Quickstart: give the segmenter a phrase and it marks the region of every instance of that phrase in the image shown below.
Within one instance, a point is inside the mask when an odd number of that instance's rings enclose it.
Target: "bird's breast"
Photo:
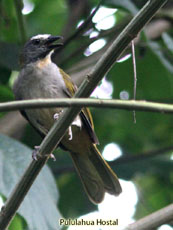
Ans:
[[[36,67],[40,69],[46,68],[47,66],[51,64],[51,60],[49,56],[46,56],[46,57],[36,62]]]
[[[65,93],[64,87],[65,87],[61,76],[58,68],[55,64],[51,63],[47,65],[41,64],[40,63],[38,68],[38,63],[34,63],[36,64],[32,64],[32,66],[28,66],[22,73],[21,71],[20,82],[20,91],[20,95],[22,99],[34,99],[65,98],[67,97]],[[43,133],[46,134],[47,132],[53,124],[55,120],[54,119],[54,114],[57,113],[57,114],[61,113],[62,109],[63,108],[45,108],[43,109],[26,110],[26,113],[31,123],[36,127]]]

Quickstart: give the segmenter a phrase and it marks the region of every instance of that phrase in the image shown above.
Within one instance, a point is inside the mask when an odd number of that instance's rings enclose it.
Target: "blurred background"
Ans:
[[[43,229],[58,229],[58,218],[88,218],[92,220],[96,218],[109,218],[114,219],[118,218],[119,222],[117,229],[121,229],[128,224],[169,204],[173,201],[172,187],[173,183],[173,118],[170,114],[146,112],[136,112],[136,123],[134,123],[133,112],[113,109],[91,109],[95,125],[95,130],[100,142],[99,149],[117,174],[122,184],[123,192],[119,197],[106,195],[102,204],[95,206],[86,197],[79,179],[74,170],[69,154],[60,149],[55,152],[56,162],[49,160],[47,169],[51,179],[44,177],[40,178],[40,185],[35,190],[36,195],[29,197],[38,209],[35,215],[26,212],[33,203],[25,201],[9,229],[17,230],[24,229],[34,230]],[[145,4],[147,0],[107,0],[99,2],[98,0],[13,0],[0,0],[0,103],[14,100],[12,86],[18,74],[19,68],[18,60],[20,51],[25,41],[34,35],[43,33],[63,36],[64,46],[53,54],[53,61],[66,71],[72,78],[75,83],[79,86],[87,73],[91,70],[110,45],[132,18]],[[173,2],[170,0],[152,19],[134,41],[135,45],[137,72],[137,100],[144,100],[165,103],[173,103]],[[0,113],[0,193],[3,203],[31,160],[31,151],[26,146],[32,148],[41,143],[41,139],[28,123],[22,118],[18,111],[6,113]],[[118,61],[100,83],[91,96],[96,98],[129,100],[133,98],[134,77],[131,50],[131,45],[124,52]],[[54,220],[49,221],[43,221],[48,215],[48,205],[50,213],[55,213]],[[173,230],[173,222],[168,225],[160,226],[159,230]],[[49,202],[44,208],[41,203],[49,201],[49,197],[53,199],[55,207]],[[42,192],[46,195],[40,200],[38,193]],[[42,189],[43,184],[51,189]],[[97,229],[111,229],[105,226]],[[76,227],[70,226],[70,230],[76,229]]]

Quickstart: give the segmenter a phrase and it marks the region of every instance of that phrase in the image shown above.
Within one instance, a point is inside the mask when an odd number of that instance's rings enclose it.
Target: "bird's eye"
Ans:
[[[40,44],[40,39],[34,39],[33,42],[34,45],[36,45]]]

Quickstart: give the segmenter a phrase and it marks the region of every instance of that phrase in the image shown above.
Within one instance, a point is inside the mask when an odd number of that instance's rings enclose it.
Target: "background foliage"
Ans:
[[[74,0],[58,1],[36,0],[20,1],[0,0],[0,102],[13,100],[11,87],[19,69],[18,60],[19,53],[24,41],[35,34],[45,33],[64,35],[64,41],[68,41],[64,48],[55,52],[53,60],[70,74],[77,85],[79,86],[85,75],[92,67],[119,33],[139,9],[143,6],[146,1],[126,0],[104,0],[101,6],[119,9],[113,16],[117,22],[109,29],[98,29],[97,24],[91,20],[81,33],[78,33],[74,40],[71,36],[77,29],[77,25],[89,16],[93,8],[97,6],[98,0]],[[101,152],[108,143],[117,143],[122,151],[122,157],[112,162],[112,166],[120,178],[133,181],[137,186],[139,194],[135,218],[139,218],[156,210],[172,202],[172,181],[173,175],[172,171],[173,163],[171,159],[173,146],[173,120],[171,115],[142,112],[136,112],[137,123],[134,125],[132,112],[107,109],[92,109],[96,132],[100,141],[100,148]],[[173,4],[171,0],[167,5],[157,14],[141,33],[135,42],[138,80],[137,87],[137,99],[169,103],[173,103]],[[64,217],[77,217],[98,208],[89,202],[76,175],[73,171],[71,159],[67,153],[57,149],[56,157],[57,161],[48,163],[56,182],[60,196],[54,195],[53,199],[57,204],[57,208]],[[32,148],[40,143],[41,139],[29,125],[21,118],[17,112],[0,114],[0,132],[14,139],[7,139],[0,135],[0,157],[11,148],[15,150],[6,155],[0,163],[3,169],[11,157],[16,159],[20,158],[27,165],[28,160],[24,153],[30,150],[25,150],[20,154],[22,147],[13,140],[16,139]],[[123,92],[129,99],[133,99],[133,69],[131,57],[125,61],[117,63],[106,76],[107,80],[111,82],[113,89],[112,98],[122,98]],[[26,226],[30,229],[34,229],[30,223],[31,219],[19,212],[12,224],[14,229],[22,229]],[[93,53],[88,49],[89,45],[102,38],[106,42],[104,47]],[[9,183],[13,165],[9,165],[8,172],[2,174],[2,169],[0,175],[7,184]],[[23,16],[23,24],[20,17],[22,9],[26,8],[26,4],[30,4],[31,11]],[[10,189],[5,191],[0,183],[0,193],[5,200],[8,196]],[[53,222],[42,224],[54,230]],[[123,55],[131,53],[130,46]],[[34,197],[40,208],[40,212],[44,213],[35,196]],[[38,222],[41,222],[41,217],[37,215]],[[50,181],[45,178],[45,183],[49,183]],[[47,186],[55,186],[53,179],[52,184]],[[92,36],[92,32],[97,32],[95,36]],[[37,225],[38,230],[44,228]],[[91,52],[89,56],[84,54]],[[18,181],[16,177],[14,184]],[[49,191],[45,191],[48,196]],[[12,171],[16,172],[17,168]]]

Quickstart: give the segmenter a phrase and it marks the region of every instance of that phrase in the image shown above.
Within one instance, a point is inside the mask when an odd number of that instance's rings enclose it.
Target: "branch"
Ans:
[[[151,150],[147,152],[138,153],[134,154],[128,153],[125,152],[122,156],[118,158],[113,161],[109,162],[110,165],[113,166],[119,165],[128,164],[132,162],[138,161],[142,161],[146,159],[152,158],[163,154],[169,152],[173,150],[173,144],[172,146],[168,146],[160,149],[152,150]],[[65,173],[69,172],[69,173],[74,171],[74,167],[70,165],[68,166],[69,165],[53,169],[53,173],[56,175],[59,175],[65,172]]]
[[[6,229],[16,212],[30,188],[35,179],[40,171],[47,161],[49,157],[48,155],[54,150],[61,140],[65,132],[74,119],[80,111],[80,107],[76,107],[72,108],[65,108],[59,119],[55,123],[41,144],[39,154],[43,157],[41,157],[36,161],[32,160],[29,166],[26,170],[10,196],[7,200],[0,214],[0,230]],[[153,1],[148,1],[145,5],[122,32],[107,51],[101,58],[98,62],[93,70],[89,73],[79,89],[75,95],[75,97],[88,97],[92,92],[98,83],[110,69],[115,62],[123,51],[144,26],[153,16],[162,5],[168,1],[166,0],[151,0]]]
[[[65,48],[65,46],[66,46],[74,39],[86,29],[92,20],[92,19],[100,7],[101,3],[102,5],[103,0],[100,0],[99,4],[97,6],[93,11],[88,17],[78,28],[71,36],[64,41],[63,46],[58,49],[58,53],[59,51],[60,50]]]
[[[173,150],[173,145],[171,146],[165,147],[160,149],[152,150],[151,150],[147,152],[138,153],[134,155],[135,154],[126,153],[125,152],[122,156],[111,162],[110,161],[110,165],[125,164],[127,163],[128,164],[131,162],[139,161],[143,161],[143,160],[155,157],[159,155],[161,155],[168,152]]]
[[[59,63],[59,55],[62,50],[64,50],[65,47],[73,40],[79,35],[86,30],[86,29],[89,25],[91,23],[92,19],[100,7],[103,1],[104,0],[100,0],[100,1],[97,6],[84,22],[78,27],[76,31],[63,42],[63,46],[62,46],[55,50],[54,55],[53,53],[55,63],[63,64],[64,60]],[[74,56],[74,53],[73,54]]]
[[[21,36],[21,40],[23,44],[26,42],[26,32],[25,28],[24,21],[22,13],[22,4],[23,4],[21,0],[14,0],[14,4],[16,9],[17,18],[20,32]]]
[[[143,111],[154,112],[169,113],[173,113],[173,105],[160,103],[150,102],[145,101],[127,100],[120,100],[110,99],[112,100],[105,99],[101,99],[71,98],[63,98],[61,99],[42,99],[26,100],[10,102],[0,103],[0,112],[19,110],[24,109],[39,108],[60,107],[74,107],[78,108],[87,107],[110,108],[117,109],[132,110]]]
[[[172,220],[173,222],[173,204],[169,205],[164,208],[160,209],[160,210],[153,213],[139,220],[134,223],[131,224],[123,230],[144,230],[155,229],[164,224],[169,224]]]

